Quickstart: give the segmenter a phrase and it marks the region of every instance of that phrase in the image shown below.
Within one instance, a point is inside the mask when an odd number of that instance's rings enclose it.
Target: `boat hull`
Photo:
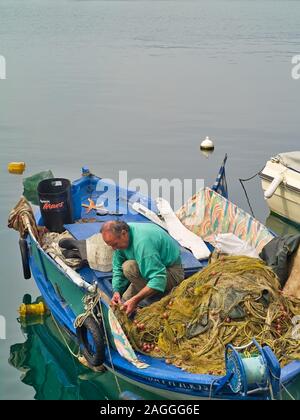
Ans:
[[[287,168],[280,163],[269,161],[264,169],[260,174],[263,192],[266,192],[275,178],[282,174],[283,174],[284,179],[271,197],[267,199],[267,203],[271,212],[299,226],[300,226],[300,173]]]

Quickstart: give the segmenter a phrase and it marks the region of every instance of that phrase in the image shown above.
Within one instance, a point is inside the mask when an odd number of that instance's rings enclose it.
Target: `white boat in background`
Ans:
[[[284,153],[270,159],[259,175],[262,181],[262,186],[265,198],[272,213],[274,213],[292,222],[300,225],[300,151]]]

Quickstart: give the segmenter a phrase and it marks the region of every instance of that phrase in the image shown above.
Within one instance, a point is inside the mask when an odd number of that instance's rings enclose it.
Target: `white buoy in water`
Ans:
[[[210,151],[214,150],[214,144],[212,140],[207,136],[203,142],[201,143],[200,148],[202,150],[210,150]]]

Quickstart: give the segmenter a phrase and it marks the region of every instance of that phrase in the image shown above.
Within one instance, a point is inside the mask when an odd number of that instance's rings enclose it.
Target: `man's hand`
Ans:
[[[134,296],[128,300],[123,304],[123,309],[126,313],[128,316],[133,313],[136,309],[138,304],[138,302]]]
[[[131,298],[126,301],[123,305],[123,310],[127,313],[125,314],[130,315],[137,307],[140,301],[148,297],[150,297],[156,294],[158,292],[157,291],[147,286],[145,286],[142,290]]]
[[[119,304],[121,304],[121,296],[119,292],[114,292],[111,302],[111,304],[113,307]]]

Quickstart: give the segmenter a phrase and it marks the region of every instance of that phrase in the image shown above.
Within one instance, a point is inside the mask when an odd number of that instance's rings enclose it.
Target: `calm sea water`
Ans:
[[[29,328],[27,340],[23,334],[25,329],[17,323],[17,309],[26,292],[36,298],[39,294],[33,282],[23,280],[16,233],[6,229],[7,215],[22,192],[22,177],[9,175],[6,169],[7,162],[21,160],[27,163],[25,177],[42,170],[51,169],[55,175],[73,179],[79,176],[81,166],[86,164],[97,174],[118,180],[118,169],[128,170],[128,178],[205,179],[208,186],[212,184],[224,155],[228,152],[227,176],[231,199],[244,208],[249,209],[237,178],[246,178],[258,172],[269,157],[283,151],[299,150],[299,111],[300,81],[291,79],[292,56],[300,53],[300,34],[299,30],[300,2],[287,0],[269,1],[260,0],[145,1],[0,0],[0,55],[6,58],[6,80],[0,80],[0,163],[1,167],[0,188],[1,299],[0,314],[6,318],[6,340],[0,340],[0,398],[19,399],[46,398],[118,398],[118,391],[112,378],[107,375],[95,381],[70,360],[57,366],[55,362],[44,364],[51,356],[52,343],[46,327]],[[246,185],[256,216],[265,223],[268,214],[258,180],[254,179]],[[216,152],[207,159],[199,151],[199,143],[207,134],[216,140]],[[286,233],[290,228],[269,218],[269,225]],[[295,384],[293,392],[300,399],[299,385]],[[69,379],[73,388],[68,390]],[[32,359],[30,355],[41,354]],[[36,364],[39,374],[33,369]]]

